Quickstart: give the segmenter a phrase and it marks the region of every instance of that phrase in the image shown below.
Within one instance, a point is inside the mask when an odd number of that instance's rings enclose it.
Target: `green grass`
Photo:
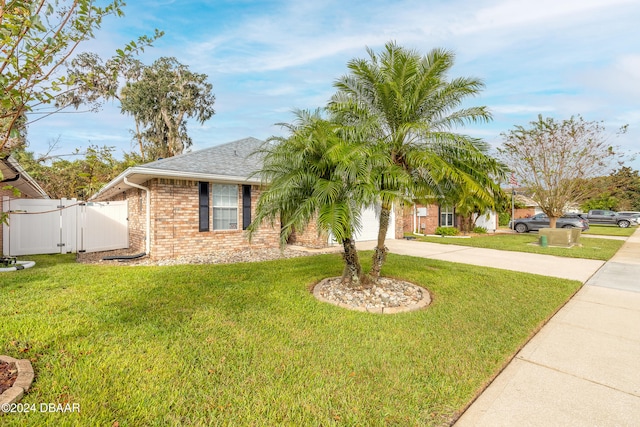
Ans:
[[[536,244],[539,238],[537,233],[526,233],[524,234],[497,234],[477,235],[467,238],[435,237],[429,236],[416,236],[416,240],[420,241],[443,244],[467,246],[482,248],[552,255],[565,257],[601,260],[609,260],[618,250],[625,241],[611,239],[580,237],[581,246],[575,246],[570,248],[550,247],[543,248]]]
[[[311,284],[341,272],[341,257],[335,254],[251,264],[150,267],[77,265],[71,256],[34,256],[36,267],[0,275],[0,354],[31,359],[37,378],[22,404],[80,403],[81,413],[45,413],[11,414],[2,417],[2,425],[103,425],[136,426],[283,425],[412,426],[447,425],[532,335],[580,286],[579,282],[417,258],[390,255],[382,274],[403,278],[428,288],[434,303],[423,311],[390,315],[379,315],[345,310],[316,300],[309,291]]]
[[[636,231],[637,227],[622,228],[617,226],[597,225],[590,225],[590,229],[582,234],[589,235],[587,234],[596,235],[623,236],[627,237],[632,235]]]

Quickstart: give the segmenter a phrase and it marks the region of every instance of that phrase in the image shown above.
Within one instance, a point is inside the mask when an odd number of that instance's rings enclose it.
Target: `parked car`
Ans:
[[[622,211],[617,213],[622,216],[629,216],[636,219],[636,221],[640,222],[640,221],[637,220],[640,218],[640,212],[636,211]]]
[[[622,228],[626,228],[630,226],[634,226],[638,224],[637,219],[631,216],[623,215],[622,214],[609,210],[596,209],[598,210],[589,210],[587,217],[590,224],[611,225],[616,225]]]
[[[537,231],[542,228],[549,228],[550,224],[548,216],[544,213],[540,213],[528,218],[517,219],[512,224],[510,221],[510,228],[513,224],[513,229],[519,233],[522,233],[532,231]],[[584,231],[589,229],[589,222],[576,214],[569,214],[557,219],[556,228],[578,228]]]
[[[567,217],[577,217],[586,220],[588,223],[588,214],[586,213],[580,213],[573,212],[569,213],[566,213],[562,216]]]

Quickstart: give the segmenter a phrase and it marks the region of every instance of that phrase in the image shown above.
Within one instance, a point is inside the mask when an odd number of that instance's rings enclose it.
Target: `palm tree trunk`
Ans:
[[[370,275],[375,279],[379,278],[381,269],[386,259],[386,255],[388,250],[385,244],[386,235],[388,230],[391,211],[391,207],[383,204],[381,209],[378,234],[377,245],[374,251],[373,260]]]
[[[349,286],[354,287],[359,287],[362,283],[362,270],[357,251],[355,246],[355,242],[351,239],[344,239],[343,244],[344,252],[343,256],[345,263],[342,278],[343,282]]]

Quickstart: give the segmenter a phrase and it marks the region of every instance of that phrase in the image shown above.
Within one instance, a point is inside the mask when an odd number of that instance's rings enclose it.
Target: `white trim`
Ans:
[[[242,228],[238,225],[240,225],[240,211],[239,207],[241,200],[239,197],[240,193],[239,188],[237,184],[222,183],[218,182],[213,182],[211,186],[212,214],[212,231],[234,231]],[[235,209],[236,213],[236,228],[216,228],[215,221],[216,223],[216,209]],[[231,205],[221,205],[217,206],[215,202],[216,197],[215,192],[216,186],[222,186],[235,188],[235,204]]]
[[[250,178],[239,176],[234,176],[191,172],[154,169],[136,166],[127,169],[106,185],[90,198],[90,201],[102,198],[109,195],[111,191],[125,192],[128,188],[121,188],[117,185],[123,184],[129,187],[134,187],[131,180],[136,181],[140,184],[150,179],[157,178],[177,178],[196,181],[208,181],[233,184],[260,183],[262,182],[260,178]]]
[[[439,227],[455,227],[455,215],[456,215],[454,206],[448,205],[442,206],[441,204],[439,211]],[[446,225],[443,225],[442,222],[443,215],[445,215],[446,219]],[[451,224],[448,223],[449,216],[451,216]]]

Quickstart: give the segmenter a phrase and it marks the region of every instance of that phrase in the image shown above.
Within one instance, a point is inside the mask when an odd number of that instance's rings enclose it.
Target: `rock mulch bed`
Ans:
[[[130,254],[130,252],[121,251],[119,252],[114,251],[78,254],[78,262],[85,263],[132,265],[160,266],[190,264],[222,264],[246,262],[256,262],[314,255],[328,253],[335,253],[340,251],[341,247],[332,247],[320,249],[307,249],[289,246],[282,250],[278,249],[252,249],[233,251],[217,251],[213,253],[185,256],[181,256],[171,259],[164,259],[154,260],[147,257],[131,260],[125,262],[113,261],[105,261],[101,259],[107,255],[117,255]]]
[[[324,279],[316,285],[313,290],[314,294],[319,300],[337,305],[344,308],[368,312],[388,314],[419,310],[430,304],[431,300],[429,292],[423,288],[405,281],[385,277],[379,278],[377,282],[369,287],[350,288],[341,284],[341,277]]]

